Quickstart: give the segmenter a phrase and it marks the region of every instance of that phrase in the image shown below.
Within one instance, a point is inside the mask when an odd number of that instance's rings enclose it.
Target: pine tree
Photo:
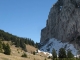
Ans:
[[[67,53],[67,57],[69,58],[73,58],[74,56],[71,51],[72,50],[68,50]]]
[[[66,58],[66,52],[64,48],[60,48],[59,51],[59,58]]]
[[[6,46],[5,43],[3,48],[4,50],[4,54],[9,55],[10,55],[11,51],[9,44],[7,42]]]
[[[0,40],[0,53],[2,53],[2,42]]]
[[[20,46],[23,50],[27,52],[26,46],[23,40],[20,40]]]
[[[38,48],[38,43],[36,42],[35,44],[35,48]]]
[[[57,58],[57,54],[54,48],[53,47],[52,54],[52,58],[53,56],[52,60],[54,60],[54,58]]]
[[[20,47],[20,40],[16,40],[15,45],[17,46],[15,47]]]
[[[27,51],[26,47],[26,43],[27,44],[34,46],[35,46],[35,42],[29,38],[24,38],[16,36],[2,30],[0,30],[0,40],[7,41],[11,41],[13,45],[14,44],[16,47],[20,47],[25,51]],[[2,45],[1,47],[0,51],[2,49]],[[4,44],[3,43],[3,45],[4,45]]]

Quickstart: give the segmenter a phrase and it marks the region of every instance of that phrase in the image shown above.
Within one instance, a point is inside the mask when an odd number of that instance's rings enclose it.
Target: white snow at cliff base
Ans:
[[[66,52],[68,51],[66,50],[71,50],[71,51],[75,57],[77,54],[78,50],[76,50],[74,46],[72,45],[74,44],[69,44],[68,42],[66,43],[62,43],[61,41],[54,38],[53,38],[49,40],[45,45],[40,48],[40,51],[52,53],[52,51],[53,47],[56,51],[58,55],[58,53],[60,48],[65,48]]]

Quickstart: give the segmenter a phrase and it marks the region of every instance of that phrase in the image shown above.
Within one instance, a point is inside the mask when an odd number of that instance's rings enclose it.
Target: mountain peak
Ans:
[[[41,31],[41,37],[40,42],[43,43],[44,43],[42,47],[41,46],[41,50],[50,52],[50,54],[52,50],[54,47],[57,51],[56,52],[58,53],[58,50],[63,47],[67,50],[69,49],[72,50],[73,54],[76,55],[76,53],[79,51],[77,51],[80,47],[80,0],[58,0],[51,8],[49,13],[48,18],[46,22],[46,27],[44,27]],[[65,47],[66,45],[66,49]],[[76,50],[75,48],[76,46]],[[55,39],[52,39],[53,38]]]
[[[80,23],[79,25],[80,21],[80,17],[79,19],[80,15],[80,6],[79,2],[80,4],[80,0],[58,0],[53,6],[50,10],[47,21],[46,22],[46,27],[41,30],[41,38],[40,42],[44,42],[46,40],[51,38],[55,38],[59,40],[66,41],[70,41],[76,39],[79,35],[80,37]]]

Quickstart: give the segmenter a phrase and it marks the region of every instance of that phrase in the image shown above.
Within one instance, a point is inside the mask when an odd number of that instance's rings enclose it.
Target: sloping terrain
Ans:
[[[65,48],[66,52],[68,50],[72,50],[71,51],[74,55],[75,57],[76,55],[78,51],[78,49],[77,51],[73,45],[68,43],[67,41],[67,43],[63,43],[59,40],[53,38],[48,41],[47,42],[47,43],[39,49],[42,51],[52,53],[52,51],[53,47],[56,51],[58,55],[58,53],[60,48]]]
[[[27,50],[30,54],[31,53],[37,50],[38,49],[34,47],[29,45],[26,45]]]
[[[25,52],[24,50],[21,49],[23,48],[17,47],[16,48],[14,44],[13,46],[11,41],[2,41],[6,44],[7,42],[10,46],[11,51],[11,55],[6,55],[2,53],[0,53],[0,60],[35,60],[33,59],[38,60],[44,60],[46,58],[48,60],[50,60],[46,57],[48,56],[43,53],[38,53],[34,55],[33,54],[32,52],[36,51],[36,48],[32,46],[28,45],[26,45],[27,51],[29,52]],[[24,53],[28,54],[27,55],[27,58],[23,57],[20,56]]]
[[[35,55],[29,54],[27,58],[25,58],[17,56],[7,55],[3,55],[5,54],[0,53],[0,60],[35,60],[33,59],[38,60],[44,60],[46,58],[38,55]],[[46,59],[49,60],[51,59]]]

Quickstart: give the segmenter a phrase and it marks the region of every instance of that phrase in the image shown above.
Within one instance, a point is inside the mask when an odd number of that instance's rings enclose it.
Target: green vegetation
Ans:
[[[66,52],[64,48],[60,48],[59,51],[59,58],[66,58]]]
[[[53,47],[52,54],[52,60],[55,60],[53,59],[57,58],[57,54],[54,48]]]
[[[7,43],[6,45],[4,44],[3,43],[4,47],[3,45],[4,53],[4,54],[9,55],[10,55],[11,51],[9,44]]]
[[[34,50],[33,55],[35,55],[35,51]]]
[[[26,57],[27,59],[27,54],[25,53],[20,57]]]
[[[67,53],[67,58],[74,58],[74,56],[71,51],[72,50],[68,50]]]
[[[34,43],[34,41],[28,38],[19,37],[11,34],[7,32],[5,32],[2,30],[0,30],[0,39],[3,41],[11,41],[13,45],[14,44],[16,47],[20,47],[25,51],[27,51],[26,46],[26,44],[28,44],[32,46],[37,47],[37,45],[38,44]],[[1,48],[1,44],[0,46]],[[1,50],[1,49],[0,48],[0,50]]]
[[[58,57],[59,56],[58,58],[56,55],[57,54],[54,48],[52,51],[52,60],[80,60],[80,58],[75,58],[70,49],[69,51],[68,49],[67,54],[64,48],[60,48],[59,51]]]
[[[10,47],[8,43],[6,44],[5,44],[0,41],[0,53],[3,53],[7,55],[10,55],[11,51]]]
[[[35,57],[34,60],[36,60]]]
[[[3,49],[2,43],[0,40],[0,53],[2,53],[2,47]]]
[[[43,60],[48,60],[46,58]]]

